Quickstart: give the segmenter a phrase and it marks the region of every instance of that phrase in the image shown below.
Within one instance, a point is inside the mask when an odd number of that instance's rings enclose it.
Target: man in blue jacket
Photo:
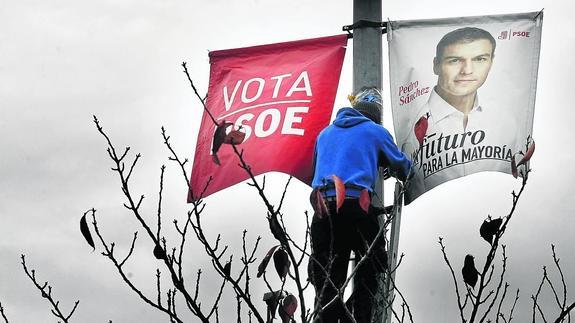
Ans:
[[[314,161],[313,196],[315,212],[311,227],[312,253],[308,269],[309,277],[316,290],[316,307],[325,308],[316,315],[316,321],[325,323],[348,322],[348,318],[341,299],[333,300],[338,294],[332,283],[338,288],[342,286],[346,279],[350,253],[353,249],[358,259],[364,255],[378,233],[380,226],[376,214],[364,205],[367,196],[369,201],[373,195],[379,167],[387,168],[392,175],[403,181],[408,177],[412,162],[398,149],[391,135],[381,124],[381,97],[378,89],[372,88],[363,88],[352,101],[353,108],[346,107],[339,110],[333,123],[320,133],[316,141]],[[375,241],[375,247],[357,273],[361,281],[355,288],[349,312],[353,314],[356,321],[370,323],[373,309],[373,297],[377,288],[376,274],[387,268],[387,260],[384,238]],[[344,184],[345,197],[337,209],[336,187],[340,182]],[[328,272],[331,281],[325,279]],[[341,195],[341,185],[338,189]]]

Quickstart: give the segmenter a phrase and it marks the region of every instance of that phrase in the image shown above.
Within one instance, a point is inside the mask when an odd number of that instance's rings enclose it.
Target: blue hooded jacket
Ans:
[[[314,160],[314,177],[312,183],[312,188],[327,187],[326,196],[335,196],[333,185],[332,175],[338,176],[346,185],[346,195],[350,197],[359,197],[361,191],[366,188],[372,193],[378,174],[378,166],[389,167],[391,173],[401,180],[405,180],[411,167],[412,163],[398,148],[389,132],[382,126],[375,123],[353,108],[343,108],[338,111],[333,124],[322,130],[316,141]]]

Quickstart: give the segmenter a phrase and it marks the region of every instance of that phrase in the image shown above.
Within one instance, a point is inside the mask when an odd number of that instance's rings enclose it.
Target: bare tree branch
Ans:
[[[4,320],[5,323],[10,323],[4,311],[4,306],[3,308],[1,301],[0,304],[0,314]]]
[[[160,185],[158,197],[157,221],[157,225],[156,240],[160,242],[161,224],[162,203],[163,191],[163,186],[165,169],[165,165],[161,165]]]
[[[561,310],[565,312],[567,300],[567,288],[564,275],[561,267],[559,263],[559,259],[557,256],[555,249],[555,245],[551,245],[552,250],[552,254],[554,262],[555,265],[560,275],[562,285],[563,289],[563,295],[562,302],[560,305]],[[571,311],[567,311],[568,314]]]
[[[134,232],[134,235],[129,252],[128,253],[124,259],[125,260],[121,261],[119,265],[122,267],[132,254],[135,246],[135,243],[137,239],[137,233],[139,232]]]
[[[445,250],[445,246],[443,242],[443,238],[439,236],[439,240],[438,243],[440,244],[442,253],[445,261],[449,268],[452,276],[452,279],[454,283],[457,300],[458,309],[460,314],[461,322],[466,322],[464,312],[465,304],[462,304],[461,300],[461,296],[459,290],[458,281],[455,274],[454,270],[447,256],[447,254]]]
[[[507,258],[506,253],[506,249],[505,245],[502,245],[502,268],[498,285],[494,296],[491,302],[488,306],[483,316],[481,317],[480,322],[484,322],[488,314],[492,311],[493,307],[497,300],[502,286],[506,270]],[[505,292],[504,292],[501,298],[501,302],[504,300],[505,296]],[[505,289],[507,288],[508,284],[505,284]],[[486,297],[485,302],[487,299]]]
[[[101,135],[105,138],[108,145],[108,152],[116,167],[113,168],[119,177],[122,187],[123,192],[128,201],[127,207],[131,210],[133,214],[155,245],[159,245],[160,242],[150,227],[143,218],[139,211],[140,205],[143,199],[143,194],[140,198],[139,202],[136,204],[132,196],[127,179],[120,165],[121,162],[116,154],[116,150],[110,139],[101,126],[97,118],[94,115],[94,122]],[[173,284],[180,292],[185,299],[188,306],[193,313],[201,320],[207,322],[207,319],[201,310],[199,306],[188,292],[184,285],[183,277],[177,275],[176,270],[172,267],[173,261],[165,252],[162,259],[171,276]],[[108,257],[116,263],[111,249],[107,251]],[[140,293],[142,299],[149,300]],[[171,313],[162,307],[165,312],[171,315]],[[136,161],[139,157],[139,153],[136,157]],[[100,239],[104,242],[100,234]],[[197,205],[195,205],[195,209],[197,210]],[[97,227],[97,226],[94,222],[94,226]]]
[[[202,104],[205,112],[206,112],[213,122],[213,123],[217,125],[218,124],[216,120],[212,114],[207,108],[205,101],[200,95],[197,90],[189,74],[187,67],[187,63],[183,61],[182,66],[190,84],[195,94],[199,100]]]
[[[400,322],[403,322],[405,317],[405,310],[407,310],[408,318],[409,316],[409,321],[413,323],[413,315],[411,311],[411,309],[406,300],[402,292],[398,289],[394,279],[391,278],[391,275],[389,271],[388,273],[388,277],[390,277],[390,281],[394,290],[400,297],[402,301],[402,308],[404,312],[404,313]],[[390,307],[393,304],[389,304]]]
[[[25,255],[21,254],[21,263],[24,271],[36,288],[40,291],[43,298],[47,299],[52,306],[51,313],[59,319],[61,319],[64,323],[68,323],[69,320],[76,310],[79,304],[78,299],[71,310],[68,314],[64,314],[60,308],[59,301],[54,300],[52,296],[52,287],[46,282],[42,285],[37,281],[34,269],[29,270],[26,264]],[[7,322],[7,320],[2,310],[2,315]]]
[[[510,285],[506,282],[504,286],[504,288],[502,296],[499,302],[496,314],[495,322],[498,323],[500,318],[501,317],[505,322],[506,320],[501,311],[502,305],[505,298],[507,294],[507,291]]]
[[[558,318],[553,322],[558,323],[559,323],[563,321],[563,320],[575,307],[575,302],[571,304],[561,312]]]
[[[191,189],[190,185],[190,181],[186,171],[185,166],[187,164],[188,160],[181,161],[172,147],[169,141],[170,137],[171,136],[168,136],[164,127],[161,128],[161,129],[163,140],[164,138],[164,143],[171,153],[171,155],[169,159],[176,162],[179,166],[181,170],[186,183],[184,184],[189,188],[187,189]]]
[[[106,257],[109,258],[116,268],[123,280],[129,288],[133,291],[146,303],[160,311],[163,312],[173,318],[176,322],[183,323],[183,321],[173,312],[168,308],[163,307],[161,304],[157,304],[143,294],[143,292],[138,289],[128,277],[120,263],[117,260],[113,252],[114,243],[108,244],[100,232],[96,219],[95,215],[96,211],[93,209],[91,209],[93,222],[92,223],[96,234],[105,250],[101,253]],[[209,322],[205,318],[201,312],[194,314],[204,322]]]
[[[536,315],[536,311],[538,310],[544,321],[545,319],[538,304],[538,298],[541,292],[543,285],[545,281],[545,277],[547,276],[546,267],[543,267],[543,276],[540,283],[538,288],[536,294],[531,296],[532,300],[533,300],[532,315],[532,323],[535,323]]]

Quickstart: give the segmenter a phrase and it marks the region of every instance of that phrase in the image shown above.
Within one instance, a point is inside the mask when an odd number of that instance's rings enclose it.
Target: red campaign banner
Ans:
[[[239,129],[246,134],[245,139],[237,148],[244,151],[243,156],[254,175],[275,171],[292,175],[305,183],[310,184],[312,179],[312,162],[315,140],[320,131],[329,124],[339,80],[347,42],[347,35],[335,36],[209,52],[211,66],[207,103],[207,108],[219,124],[223,122],[234,123],[226,130]],[[238,166],[239,159],[235,154],[231,145],[223,144],[216,153],[221,165],[216,164],[212,155],[212,147],[216,126],[210,116],[204,111],[197,142],[188,195],[188,202],[211,194],[250,178],[245,170]]]

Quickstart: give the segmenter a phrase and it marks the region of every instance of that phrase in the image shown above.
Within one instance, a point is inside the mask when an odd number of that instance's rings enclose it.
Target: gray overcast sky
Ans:
[[[0,4],[0,298],[12,322],[53,322],[48,306],[23,274],[18,257],[23,252],[41,280],[53,282],[55,294],[66,309],[81,299],[75,322],[167,322],[167,318],[157,314],[127,290],[109,262],[97,252],[92,252],[80,235],[78,221],[85,210],[96,207],[105,237],[118,242],[118,249],[125,252],[138,225],[123,208],[119,183],[109,169],[105,144],[91,121],[95,113],[118,146],[128,145],[144,155],[132,187],[149,198],[144,205],[150,220],[154,218],[160,165],[167,163],[168,152],[162,145],[160,126],[166,126],[181,156],[192,157],[202,111],[181,71],[180,62],[187,61],[198,87],[205,92],[208,81],[207,51],[339,34],[343,25],[352,24],[352,1],[226,1],[134,0],[111,1],[31,0],[25,1],[3,0]],[[513,288],[521,288],[521,299],[515,315],[518,322],[527,322],[531,312],[530,295],[535,292],[544,265],[552,267],[550,243],[555,243],[569,284],[575,289],[575,248],[572,242],[574,177],[572,145],[574,110],[571,106],[575,47],[572,1],[565,0],[403,1],[383,1],[383,16],[393,20],[509,13],[545,10],[534,133],[538,148],[531,162],[534,172],[503,242],[508,246],[508,278]],[[458,320],[450,276],[437,243],[438,236],[443,236],[450,256],[458,271],[467,252],[479,258],[488,250],[476,232],[485,215],[505,215],[510,206],[510,191],[519,188],[519,181],[500,173],[480,173],[439,186],[403,209],[400,251],[407,255],[397,275],[398,284],[409,301],[417,322],[450,322]],[[242,184],[209,197],[204,224],[212,237],[221,232],[226,243],[238,245],[243,228],[249,228],[250,237],[263,236],[260,256],[274,243],[266,228],[265,213],[255,191]],[[165,221],[186,216],[186,189],[178,169],[172,165],[166,178]],[[146,292],[154,293],[153,279],[157,263],[151,256],[152,247],[141,239],[129,267],[134,278]],[[308,209],[308,187],[294,182],[289,191],[285,208],[291,230],[303,238],[303,211]],[[189,281],[199,267],[209,273],[211,266],[201,247],[191,241],[188,247]],[[348,49],[336,104],[344,105],[351,88],[351,53]],[[201,290],[202,303],[209,304],[215,293],[208,273]],[[270,176],[272,197],[279,198],[279,188],[287,176],[275,174]],[[390,108],[386,108],[384,124],[392,129]],[[229,303],[227,321],[232,321],[234,307]],[[387,71],[387,55],[384,47],[384,71]],[[264,291],[260,285],[253,294]]]

